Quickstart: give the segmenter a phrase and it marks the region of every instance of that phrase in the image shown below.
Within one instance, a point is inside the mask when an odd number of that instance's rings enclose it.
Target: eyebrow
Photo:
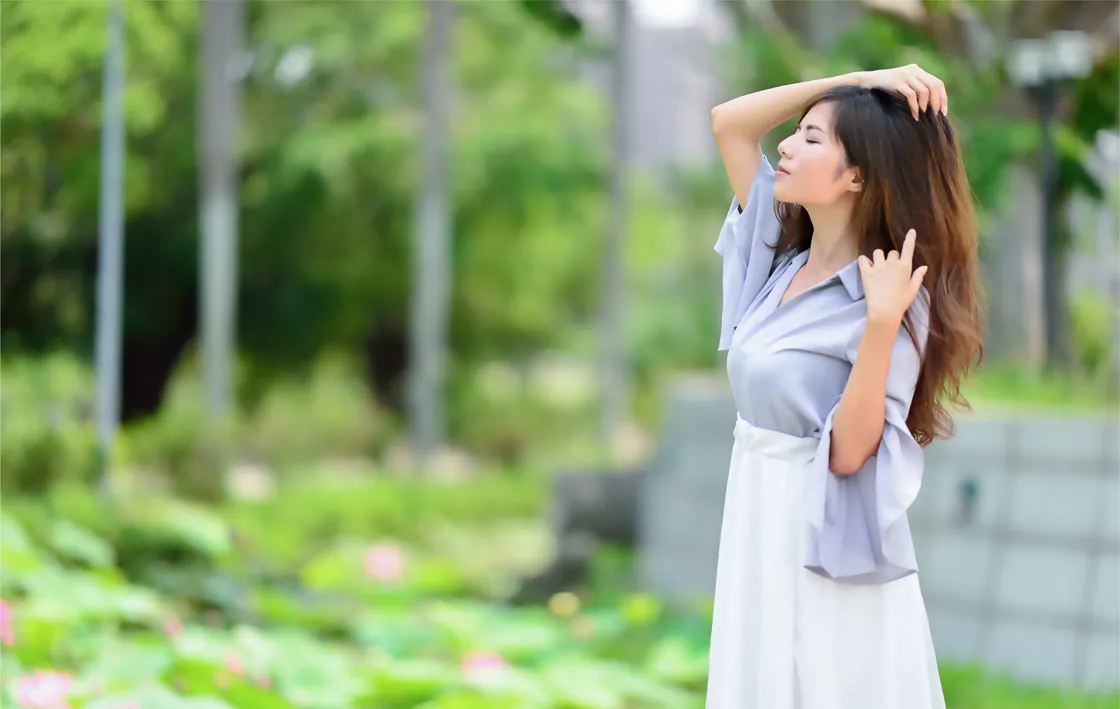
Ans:
[[[825,132],[821,128],[813,124],[809,124],[802,126],[803,130],[818,130],[816,131]]]

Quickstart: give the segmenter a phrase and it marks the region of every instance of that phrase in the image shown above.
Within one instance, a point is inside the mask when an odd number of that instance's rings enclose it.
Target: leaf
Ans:
[[[277,690],[296,705],[321,707],[325,709],[341,709],[350,707],[354,699],[364,689],[365,683],[362,678],[368,676],[364,670],[360,671],[348,657],[337,649],[307,634],[292,630],[270,636],[275,647],[276,655],[271,668]]]
[[[530,617],[525,614],[515,616],[504,617],[484,628],[474,641],[477,645],[497,653],[514,662],[532,660],[554,650],[564,642],[566,635],[549,616]]]
[[[140,686],[163,675],[172,664],[172,651],[165,645],[159,645],[157,640],[150,642],[135,642],[118,645],[104,644],[98,657],[83,670],[82,677],[108,689],[123,689]]]
[[[626,705],[624,696],[620,689],[617,676],[613,677],[609,666],[587,660],[569,659],[551,664],[545,668],[542,677],[545,686],[549,689],[554,700],[561,709],[624,709]]]
[[[49,534],[51,547],[63,557],[95,567],[109,567],[113,565],[115,556],[113,548],[106,542],[88,530],[67,520],[61,519],[55,521],[51,526]]]
[[[94,699],[84,705],[84,709],[119,709],[133,704],[144,709],[187,709],[186,698],[182,697],[160,683],[147,683],[130,688],[127,692],[114,694]],[[221,709],[233,709],[226,705]]]
[[[163,499],[149,502],[138,520],[138,532],[165,535],[210,558],[215,559],[226,556],[231,550],[230,532],[228,526],[219,516],[203,507],[177,500]]]
[[[373,611],[364,615],[351,625],[351,635],[360,644],[383,651],[391,656],[402,657],[417,656],[423,654],[425,650],[430,650],[438,647],[436,634],[429,628],[417,620],[414,615],[400,612],[381,612]]]
[[[388,660],[373,669],[371,684],[373,689],[372,696],[382,703],[387,703],[391,705],[410,706],[435,696],[458,679],[456,668],[445,663],[425,660]]]
[[[0,575],[0,583],[5,587],[22,585],[26,575],[31,574],[41,569],[48,563],[48,559],[34,546],[22,526],[10,515],[0,514],[0,559],[2,559],[4,573]]]
[[[663,639],[654,646],[649,655],[646,666],[652,676],[680,684],[698,685],[707,677],[709,660],[706,648],[693,646],[681,638],[671,636]]]
[[[72,623],[84,620],[126,620],[140,622],[154,621],[163,615],[163,603],[159,595],[146,588],[105,581],[87,573],[69,571],[48,567],[28,576],[25,585],[29,597],[22,611],[27,616],[47,621]]]

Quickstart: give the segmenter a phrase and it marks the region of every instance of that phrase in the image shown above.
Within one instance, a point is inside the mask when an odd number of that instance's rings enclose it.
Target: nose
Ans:
[[[789,137],[779,143],[777,147],[777,150],[781,158],[790,158],[788,146]]]

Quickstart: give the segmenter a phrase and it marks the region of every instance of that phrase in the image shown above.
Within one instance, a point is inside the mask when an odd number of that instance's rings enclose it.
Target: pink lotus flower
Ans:
[[[404,573],[405,559],[403,553],[397,546],[387,543],[380,543],[369,547],[363,555],[363,565],[365,573],[370,577],[380,582],[393,582],[399,580]]]
[[[69,709],[68,698],[73,680],[70,674],[52,671],[38,670],[31,674],[22,676],[16,678],[13,685],[13,694],[18,704],[28,709]]]
[[[11,625],[12,617],[12,612],[8,603],[4,600],[0,600],[0,643],[10,647],[15,645],[16,641],[16,636],[14,630]]]
[[[183,626],[181,620],[175,616],[170,616],[163,620],[163,631],[166,636],[171,639],[174,639],[183,633]]]
[[[462,672],[470,679],[486,679],[502,673],[508,669],[508,662],[501,656],[492,652],[482,651],[477,651],[469,654],[463,658],[461,665]]]
[[[225,668],[234,675],[241,676],[245,674],[245,664],[241,657],[235,653],[231,652],[227,656],[225,662]]]

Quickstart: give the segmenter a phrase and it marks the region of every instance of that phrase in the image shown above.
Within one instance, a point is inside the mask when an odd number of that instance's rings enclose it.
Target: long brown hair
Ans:
[[[876,89],[840,87],[817,97],[804,111],[822,102],[833,107],[833,132],[843,146],[850,167],[857,167],[864,184],[852,214],[852,227],[860,236],[859,252],[870,257],[875,249],[900,250],[908,229],[917,230],[913,267],[929,266],[924,282],[929,295],[929,336],[906,424],[920,445],[953,435],[953,425],[947,405],[968,408],[960,387],[964,378],[982,357],[982,295],[979,281],[977,223],[960,147],[949,118],[928,109],[915,121],[905,100],[897,94]],[[776,209],[782,227],[776,252],[795,253],[809,249],[814,231],[808,212],[798,205],[777,202]],[[912,316],[908,312],[904,325],[916,348],[919,344]]]

